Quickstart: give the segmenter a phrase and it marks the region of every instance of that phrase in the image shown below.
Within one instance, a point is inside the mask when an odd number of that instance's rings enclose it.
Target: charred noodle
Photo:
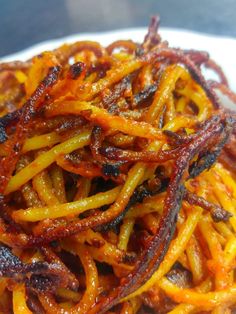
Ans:
[[[158,34],[159,19],[153,17],[143,44],[120,40],[104,48],[98,43],[85,41],[63,46],[50,52],[45,52],[25,62],[4,63],[0,65],[0,217],[0,312],[15,313],[164,313],[229,313],[236,305],[235,279],[236,251],[236,230],[235,133],[235,113],[223,107],[216,93],[221,92],[235,103],[236,95],[229,89],[227,80],[221,68],[204,52],[171,48]],[[212,68],[218,76],[219,81],[207,81],[201,71],[202,67]]]

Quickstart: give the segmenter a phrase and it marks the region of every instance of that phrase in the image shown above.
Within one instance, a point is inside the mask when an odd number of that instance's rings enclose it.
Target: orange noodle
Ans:
[[[205,52],[172,48],[158,34],[159,18],[153,17],[143,43],[136,43],[131,40],[119,40],[106,47],[90,40],[65,45],[49,52],[44,52],[25,62],[0,63],[0,313],[72,313],[91,314],[114,313],[128,314],[161,313],[231,313],[236,307],[236,284],[235,277],[236,255],[236,143],[235,112],[224,107],[220,95],[236,104],[236,96],[230,89],[223,71]],[[219,81],[207,80],[202,73],[203,68],[214,70]]]

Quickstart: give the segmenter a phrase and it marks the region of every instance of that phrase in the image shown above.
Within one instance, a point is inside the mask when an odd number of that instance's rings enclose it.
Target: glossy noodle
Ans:
[[[205,52],[172,48],[158,34],[159,18],[153,17],[143,43],[136,43],[130,40],[119,40],[104,48],[98,43],[85,41],[63,46],[49,52],[44,52],[25,62],[0,63],[0,309],[0,313],[72,313],[90,314],[115,313],[128,314],[161,313],[232,313],[236,306],[235,268],[236,264],[236,149],[235,112],[226,108],[220,98],[236,103],[236,96],[229,88],[227,80],[222,70]],[[216,72],[219,81],[206,80],[202,73],[204,66]]]

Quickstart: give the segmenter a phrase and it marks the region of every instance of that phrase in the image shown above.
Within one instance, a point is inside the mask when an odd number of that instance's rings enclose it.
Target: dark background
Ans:
[[[71,34],[85,32],[93,32],[109,30],[128,27],[145,26],[148,24],[149,17],[157,13],[161,15],[162,26],[182,28],[219,35],[224,35],[236,37],[236,0],[0,0],[0,57],[23,49],[41,41],[60,37]]]

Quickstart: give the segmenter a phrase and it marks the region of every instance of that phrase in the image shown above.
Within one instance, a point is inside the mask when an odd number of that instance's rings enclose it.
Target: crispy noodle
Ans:
[[[19,61],[0,64],[0,292],[0,313],[86,313],[91,314],[114,313],[128,314],[143,313],[231,313],[236,306],[235,266],[236,262],[236,149],[235,112],[225,108],[217,95],[222,94],[236,104],[236,96],[229,88],[227,80],[222,70],[205,52],[172,48],[158,35],[159,17],[153,17],[143,43],[136,43],[131,40],[119,40],[104,48],[97,42],[85,41],[63,46],[36,56],[26,62]],[[206,80],[201,71],[205,67],[215,71],[220,81]]]

